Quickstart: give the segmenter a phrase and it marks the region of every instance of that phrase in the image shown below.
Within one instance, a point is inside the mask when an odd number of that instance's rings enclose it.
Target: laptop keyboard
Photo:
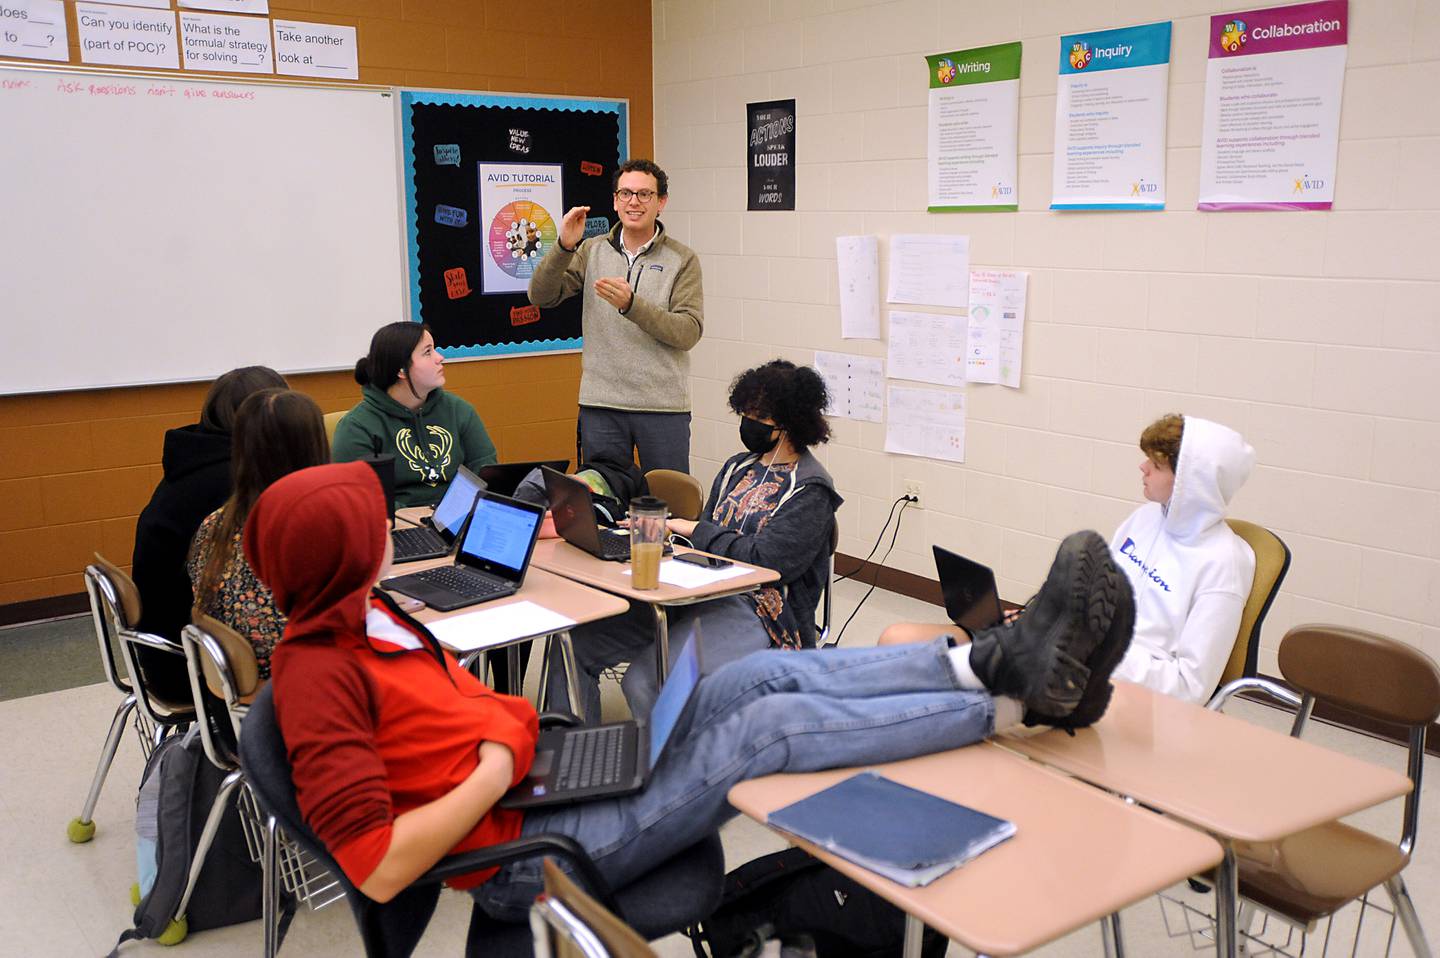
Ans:
[[[620,781],[624,726],[617,725],[567,733],[560,754],[556,781],[558,789],[575,790],[612,785]]]
[[[394,550],[394,557],[397,561],[432,552],[445,548],[444,542],[431,529],[416,526],[397,529],[391,533]]]
[[[601,530],[599,542],[603,558],[610,560],[628,560],[630,555],[630,537]]]
[[[416,578],[428,584],[442,588],[460,597],[477,599],[508,594],[513,591],[513,585],[496,581],[456,566],[444,566],[422,571],[414,574]]]

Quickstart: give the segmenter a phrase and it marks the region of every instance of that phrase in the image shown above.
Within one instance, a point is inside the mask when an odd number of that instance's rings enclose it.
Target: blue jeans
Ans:
[[[689,474],[689,462],[691,413],[648,413],[580,406],[578,416],[583,458],[588,462],[602,456],[612,462],[629,463],[637,451],[642,472],[663,468]]]
[[[994,706],[988,692],[960,691],[946,656],[947,642],[942,638],[930,643],[821,651],[762,651],[725,666],[703,680],[644,790],[616,799],[531,811],[525,817],[522,834],[559,833],[572,837],[587,850],[612,888],[621,888],[712,832],[736,814],[725,798],[730,788],[741,781],[779,772],[805,772],[894,761],[974,744],[993,732]],[[543,883],[540,859],[512,863],[471,893],[487,913],[500,920],[522,921]]]

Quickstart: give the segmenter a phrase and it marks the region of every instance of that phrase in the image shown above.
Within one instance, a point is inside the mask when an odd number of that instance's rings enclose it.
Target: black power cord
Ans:
[[[891,509],[896,524],[885,554],[880,559],[868,590],[858,603],[837,634],[833,642],[828,643],[825,648],[837,647],[850,623],[876,589],[878,584],[879,569],[891,553],[897,540],[905,508],[917,500],[915,496],[905,495],[896,500]],[[835,580],[839,582],[856,574],[868,564],[878,547],[890,522],[889,518],[880,532],[875,545],[857,570],[848,576]],[[895,505],[899,505],[899,513],[895,512]]]
[[[908,494],[896,499],[892,504],[886,520],[877,536],[876,542],[868,554],[852,572],[838,577],[833,581],[837,584],[851,578],[862,570],[874,555],[896,514],[896,507],[916,500]]]

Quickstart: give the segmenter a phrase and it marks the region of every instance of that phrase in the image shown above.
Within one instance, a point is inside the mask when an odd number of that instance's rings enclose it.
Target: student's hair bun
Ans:
[[[362,357],[356,362],[353,375],[356,382],[362,387],[367,386],[371,383],[371,379],[368,356]]]

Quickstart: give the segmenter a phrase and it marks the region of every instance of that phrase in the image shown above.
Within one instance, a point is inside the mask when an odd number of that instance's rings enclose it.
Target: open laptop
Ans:
[[[659,694],[648,720],[542,730],[532,765],[526,777],[499,801],[504,808],[521,808],[572,803],[612,797],[643,789],[702,677],[700,624],[696,622]]]
[[[553,460],[549,461],[499,463],[483,466],[478,471],[479,476],[484,482],[488,490],[502,495],[513,496],[521,481],[533,471],[542,467],[547,467],[563,473],[568,465],[567,460]]]
[[[431,516],[421,520],[422,525],[402,527],[391,530],[395,564],[442,557],[450,553],[472,511],[477,498],[486,484],[472,472],[461,465]]]
[[[993,571],[988,567],[938,546],[932,546],[939,581],[947,613],[953,622],[972,632],[999,624],[1004,617]]]
[[[596,521],[592,491],[585,482],[545,466],[542,471],[545,480],[547,497],[557,533],[569,543],[601,559],[624,562],[630,561],[630,543],[628,535],[614,530],[600,528]],[[663,548],[666,555],[673,551],[667,542]]]
[[[541,507],[483,491],[476,500],[454,564],[436,567],[382,581],[381,586],[421,600],[438,611],[448,611],[513,594],[523,583],[544,512]]]

